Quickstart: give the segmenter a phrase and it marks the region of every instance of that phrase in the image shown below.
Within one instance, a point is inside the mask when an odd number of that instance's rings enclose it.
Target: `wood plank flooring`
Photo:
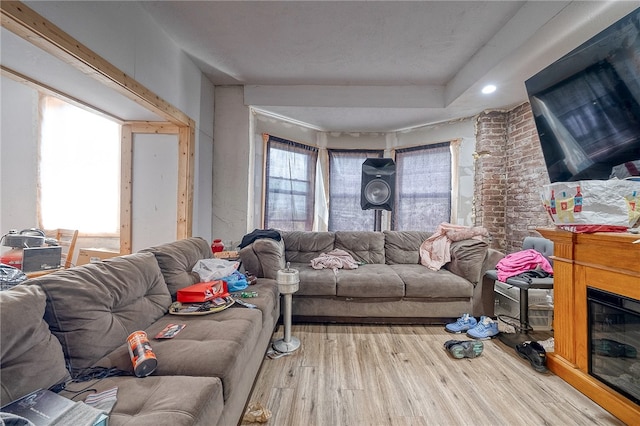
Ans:
[[[513,349],[495,339],[486,341],[483,354],[475,359],[453,359],[443,347],[445,341],[456,338],[441,326],[294,324],[291,333],[301,341],[301,348],[289,356],[265,360],[249,401],[263,403],[273,414],[267,424],[272,426],[301,425],[333,426],[386,425],[399,426],[444,425],[624,425],[620,421],[555,375],[536,373],[526,361],[518,357]],[[274,339],[282,338],[283,330],[281,326],[274,335]]]

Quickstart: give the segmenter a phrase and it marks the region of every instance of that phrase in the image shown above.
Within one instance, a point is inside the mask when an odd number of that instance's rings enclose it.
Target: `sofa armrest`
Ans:
[[[483,263],[486,258],[488,249],[487,243],[481,240],[473,239],[467,239],[451,243],[450,251],[451,261],[447,263],[444,267],[453,273],[471,282],[475,287],[481,279]]]
[[[277,279],[277,271],[285,268],[285,254],[284,241],[277,241],[272,239],[264,238],[257,240],[240,250],[239,255],[245,270],[252,273],[259,278],[264,278]]]
[[[497,264],[505,255],[505,254],[497,250],[489,248],[487,255],[483,263],[482,268],[482,275],[489,270],[495,270]]]
[[[487,255],[483,263],[481,279],[478,285],[476,285],[474,289],[472,313],[475,316],[479,317],[483,315],[495,317],[495,313],[494,310],[495,306],[494,302],[495,298],[494,290],[495,280],[492,276],[486,274],[487,271],[494,270],[499,260],[503,258],[505,254],[497,250],[489,248]]]

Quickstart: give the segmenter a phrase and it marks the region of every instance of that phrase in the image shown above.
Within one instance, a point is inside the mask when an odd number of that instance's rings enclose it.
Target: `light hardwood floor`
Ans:
[[[485,342],[483,355],[474,359],[453,359],[443,347],[444,341],[465,336],[449,334],[440,326],[297,324],[292,327],[292,335],[301,340],[301,348],[290,356],[265,360],[249,401],[263,403],[273,414],[267,425],[278,426],[316,425],[320,426],[389,425],[400,426],[431,425],[623,425],[617,419],[555,375],[537,373],[509,347],[495,339]],[[281,326],[274,335],[274,339],[282,338],[283,330]]]

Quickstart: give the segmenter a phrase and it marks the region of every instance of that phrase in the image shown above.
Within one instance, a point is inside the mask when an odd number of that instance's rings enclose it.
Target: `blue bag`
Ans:
[[[227,283],[229,293],[230,292],[235,292],[243,290],[248,287],[248,283],[245,275],[237,271],[235,271],[230,275],[220,279]]]

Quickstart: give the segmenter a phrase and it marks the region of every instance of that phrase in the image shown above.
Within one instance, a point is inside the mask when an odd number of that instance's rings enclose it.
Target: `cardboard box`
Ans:
[[[115,257],[121,254],[118,252],[105,249],[85,248],[80,248],[79,251],[77,263],[78,266],[93,262],[98,262],[110,258]]]

